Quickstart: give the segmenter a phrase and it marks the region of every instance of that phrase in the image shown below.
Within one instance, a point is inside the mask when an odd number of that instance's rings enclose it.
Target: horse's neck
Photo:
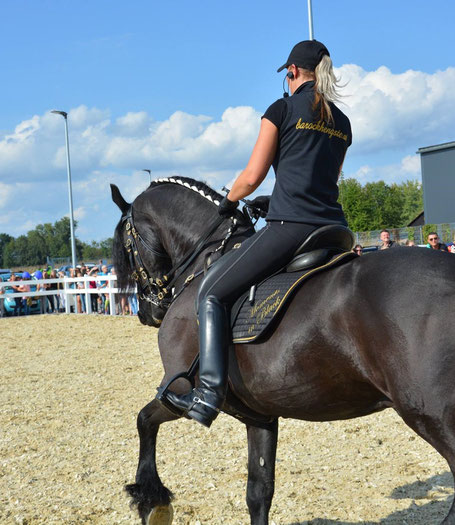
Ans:
[[[151,215],[152,223],[156,225],[161,243],[172,261],[172,265],[181,262],[182,258],[193,250],[201,239],[206,235],[219,219],[216,206],[210,200],[187,189],[175,186],[172,193],[164,192],[150,192],[149,208]],[[230,223],[226,221],[211,236],[204,251],[214,251],[226,234]],[[242,224],[236,233],[241,235],[244,230],[247,237],[251,230],[251,226]]]
[[[218,215],[213,207],[201,206],[189,206],[185,208],[179,208],[176,206],[173,211],[169,211],[166,216],[161,215],[159,224],[160,232],[160,238],[164,248],[171,258],[174,264],[195,247],[199,240],[206,234],[208,229],[217,221]]]
[[[185,256],[192,253],[200,241],[208,235],[219,219],[217,211],[210,208],[204,212],[201,208],[197,208],[189,212],[183,214],[177,218],[168,218],[165,228],[161,230],[160,238],[164,248],[171,258],[173,265],[180,263]],[[200,253],[195,261],[195,265],[200,264],[201,257],[203,260],[206,253],[215,251],[226,237],[231,224],[227,219],[206,240],[204,249]],[[234,231],[230,242],[241,242],[254,233],[254,228],[249,224],[240,224]]]

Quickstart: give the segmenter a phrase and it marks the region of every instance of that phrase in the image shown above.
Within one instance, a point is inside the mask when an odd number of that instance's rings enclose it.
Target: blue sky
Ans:
[[[307,0],[281,2],[268,0],[194,1],[79,1],[3,0],[1,7],[0,42],[3,81],[0,86],[0,231],[17,237],[40,223],[57,221],[68,212],[63,118],[48,113],[52,108],[68,111],[77,236],[83,240],[98,240],[111,236],[119,214],[110,200],[109,182],[116,182],[129,200],[146,187],[149,178],[140,169],[151,168],[155,177],[178,174],[208,181],[216,190],[232,180],[246,163],[258,131],[260,116],[271,103],[282,95],[283,74],[275,73],[295,43],[308,37]],[[390,183],[420,178],[419,147],[455,140],[455,38],[454,33],[455,3],[447,0],[351,1],[313,0],[314,37],[326,43],[343,84],[344,110],[352,120],[354,138],[344,166],[345,174],[364,182],[382,179]],[[263,187],[269,192],[273,184],[272,171]]]

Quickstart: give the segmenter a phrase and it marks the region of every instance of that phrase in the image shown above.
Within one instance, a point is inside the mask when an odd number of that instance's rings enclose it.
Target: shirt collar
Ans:
[[[293,93],[294,95],[300,93],[301,91],[305,91],[314,89],[315,81],[306,81],[296,89],[297,90]]]

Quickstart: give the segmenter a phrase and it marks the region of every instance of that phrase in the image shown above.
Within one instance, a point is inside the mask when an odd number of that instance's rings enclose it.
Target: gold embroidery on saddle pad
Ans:
[[[322,265],[311,269],[288,273],[280,273],[269,278],[259,285],[256,291],[254,303],[250,303],[246,294],[243,299],[235,317],[232,329],[233,343],[250,343],[256,341],[267,329],[272,320],[286,303],[297,288],[305,281],[315,274],[348,261],[357,256],[351,252],[343,252]]]

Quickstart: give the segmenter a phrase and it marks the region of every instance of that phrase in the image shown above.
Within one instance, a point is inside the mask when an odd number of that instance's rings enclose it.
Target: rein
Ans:
[[[146,250],[161,258],[171,259],[165,251],[159,251],[149,244],[139,233],[135,227],[133,216],[133,206],[131,205],[122,220],[125,224],[127,239],[125,246],[128,254],[130,265],[134,270],[131,276],[137,283],[140,298],[161,308],[167,310],[175,297],[181,293],[173,295],[173,287],[176,282],[203,250],[208,239],[226,219],[220,216],[206,231],[201,237],[196,246],[187,252],[167,273],[160,278],[153,279],[146,270],[139,253],[138,242],[142,244]],[[225,237],[216,251],[223,251],[229,239],[237,227],[237,219],[231,219],[232,223]],[[186,278],[184,286],[193,280],[195,273]],[[168,297],[171,292],[172,296]]]

